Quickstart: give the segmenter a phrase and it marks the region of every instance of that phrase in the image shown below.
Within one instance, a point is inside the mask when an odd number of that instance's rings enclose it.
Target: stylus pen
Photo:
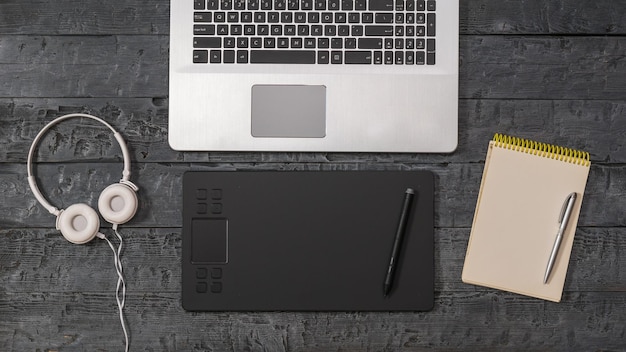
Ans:
[[[403,205],[395,236],[390,259],[384,283],[384,296],[386,297],[390,292],[393,285],[395,273],[398,265],[399,256],[402,248],[403,238],[406,231],[406,225],[408,221],[412,201],[414,194],[414,190],[411,188],[406,188]]]
[[[558,253],[561,243],[563,235],[569,221],[573,208],[574,204],[576,200],[576,193],[574,192],[568,195],[564,203],[559,216],[559,223],[560,223],[556,238],[551,252],[546,270],[544,277],[543,283],[546,284],[548,280],[554,265],[556,257]]]

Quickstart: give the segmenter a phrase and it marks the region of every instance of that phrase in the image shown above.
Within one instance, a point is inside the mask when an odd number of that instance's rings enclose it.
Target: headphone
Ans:
[[[97,212],[87,204],[79,203],[71,205],[66,209],[59,209],[52,205],[43,195],[39,189],[33,173],[33,160],[36,147],[43,136],[52,126],[71,118],[88,118],[100,122],[112,131],[121,148],[124,164],[121,182],[110,185],[103,190],[99,197],[98,204],[99,213],[105,220],[113,225],[115,231],[118,225],[128,222],[136,213],[138,206],[137,192],[139,188],[129,180],[130,174],[130,156],[126,145],[122,137],[112,126],[102,119],[88,114],[75,113],[61,116],[48,123],[36,136],[30,148],[27,161],[28,181],[33,194],[40,204],[56,217],[56,227],[68,241],[77,244],[87,243],[97,236],[103,239],[103,235],[99,233],[100,220]]]

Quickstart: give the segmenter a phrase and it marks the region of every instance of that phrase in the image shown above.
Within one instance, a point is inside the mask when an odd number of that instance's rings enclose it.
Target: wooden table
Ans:
[[[127,314],[134,351],[377,351],[454,350],[626,350],[626,2],[613,0],[552,0],[532,2],[501,0],[460,1],[460,84],[458,149],[452,154],[299,153],[184,153],[171,150],[167,142],[168,92],[169,2],[165,0],[70,1],[2,0],[0,8],[0,351],[121,351],[124,345],[114,300],[115,276],[110,248],[99,240],[86,245],[71,245],[54,229],[54,218],[37,203],[28,186],[26,176],[26,156],[32,140],[43,125],[58,115],[80,111],[101,116],[120,130],[131,148],[133,179],[139,187],[140,209],[132,222],[120,229],[126,240],[123,258],[128,285]],[[188,313],[181,308],[181,178],[184,171],[212,169],[314,170],[432,170],[436,176],[436,281],[434,310],[423,313],[282,312],[218,313]],[[488,142],[496,131],[590,151],[592,164],[562,300],[559,304],[461,283],[460,277]],[[62,124],[43,140],[35,167],[45,194],[59,207],[82,201],[95,206],[100,190],[119,179],[122,168],[119,147],[106,129],[81,120]]]

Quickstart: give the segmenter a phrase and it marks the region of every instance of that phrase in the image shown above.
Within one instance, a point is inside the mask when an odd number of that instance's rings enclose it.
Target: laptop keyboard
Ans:
[[[434,65],[436,61],[436,1],[431,0],[208,0],[194,0],[193,53],[193,64],[313,64],[398,65]]]

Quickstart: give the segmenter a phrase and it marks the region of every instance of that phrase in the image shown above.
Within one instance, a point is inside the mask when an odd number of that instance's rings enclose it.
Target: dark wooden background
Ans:
[[[167,144],[168,92],[169,8],[168,0],[79,0],[45,1],[4,0],[0,1],[0,316],[0,351],[121,351],[124,343],[114,300],[115,279],[110,250],[101,240],[82,246],[67,243],[54,228],[54,218],[35,201],[26,181],[26,155],[33,138],[45,123],[66,112],[88,112],[106,119],[124,134],[133,156],[133,179],[139,186],[140,208],[136,217],[120,230],[127,240],[123,258],[128,285],[127,316],[134,351],[289,351],[554,350],[565,351],[626,350],[626,2],[622,0],[470,0],[460,4],[460,59],[459,148],[452,154],[278,153],[184,153],[172,151]],[[436,174],[436,302],[433,311],[425,313],[278,312],[262,313],[188,313],[181,308],[181,177],[184,171],[205,169],[328,170],[430,169]],[[488,141],[496,131],[589,151],[592,164],[562,301],[558,304],[461,283],[460,277]],[[44,191],[58,207],[82,201],[94,205],[101,190],[121,177],[121,154],[108,130],[84,120],[64,123],[47,135],[40,148],[36,170]]]

